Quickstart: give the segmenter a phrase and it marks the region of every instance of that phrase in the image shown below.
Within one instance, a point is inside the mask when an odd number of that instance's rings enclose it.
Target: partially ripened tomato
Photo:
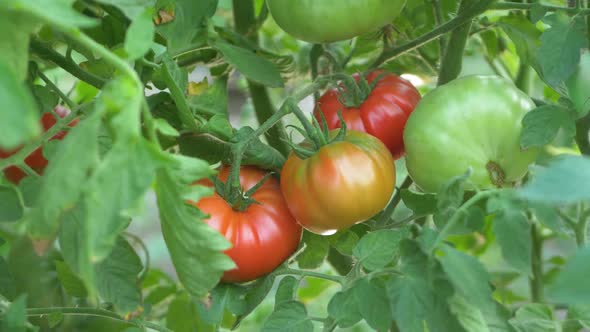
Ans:
[[[300,224],[312,232],[327,235],[366,220],[378,213],[386,206],[395,188],[395,167],[393,158],[383,143],[373,136],[357,131],[348,131],[343,140],[330,143],[323,146],[307,159],[302,159],[294,153],[290,155],[281,172],[281,188],[290,210]],[[330,132],[333,138],[338,130]]]
[[[28,156],[25,159],[25,163],[40,175],[42,175],[44,170],[47,166],[49,162],[43,157],[42,147],[39,147]],[[4,170],[6,178],[17,185],[26,175],[19,167],[11,166]],[[50,129],[57,122],[54,114],[47,112],[42,115],[41,122],[44,132]],[[57,106],[53,110],[55,114],[61,118],[66,117],[71,111],[61,106]],[[0,150],[0,159],[8,158],[19,151],[21,149],[17,149],[13,151],[4,151]],[[53,140],[62,140],[66,135],[68,131],[60,131],[50,139]],[[70,127],[75,125],[80,121],[76,119],[69,124]]]
[[[344,105],[345,99],[337,89],[329,90],[319,99],[314,114],[318,121],[322,121],[320,113],[325,117],[329,129],[340,128],[340,120],[338,116],[340,110],[348,128],[354,130],[366,132],[380,139],[387,147],[396,159],[402,156],[404,151],[403,136],[403,131],[408,118],[422,97],[417,89],[408,81],[394,74],[386,73],[382,71],[374,71],[366,76],[368,83],[372,83],[375,79],[380,78],[370,93],[361,100],[357,101],[358,105]],[[355,75],[357,82],[360,75]]]
[[[527,173],[528,166],[535,161],[537,153],[535,149],[521,150],[520,143],[522,121],[526,113],[536,107],[532,100],[509,81],[497,76],[470,76],[453,81],[434,90],[424,97],[410,117],[405,128],[404,139],[406,150],[406,161],[408,172],[417,185],[425,191],[436,192],[454,176],[463,175],[470,167],[472,171],[469,183],[473,186],[482,189],[500,186],[509,186]]]
[[[301,237],[302,229],[289,211],[277,179],[269,177],[251,197],[258,203],[251,204],[244,211],[236,211],[218,193],[202,199],[194,205],[211,216],[205,221],[212,227],[221,233],[234,245],[225,252],[236,264],[238,268],[225,272],[221,280],[225,282],[243,282],[253,280],[271,272],[289,257],[297,248]],[[263,179],[267,172],[250,166],[245,166],[240,169],[240,183],[245,193]],[[230,171],[229,167],[224,167],[220,171],[218,176],[221,181],[226,181]],[[207,180],[206,185],[212,186],[211,182]]]
[[[323,43],[339,41],[349,39],[378,29],[389,23],[400,14],[407,0],[266,0],[267,4],[272,16],[279,26],[288,33],[301,40],[316,43]]]

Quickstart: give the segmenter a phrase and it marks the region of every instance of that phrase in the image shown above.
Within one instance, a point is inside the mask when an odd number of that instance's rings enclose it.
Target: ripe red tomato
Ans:
[[[43,157],[42,147],[39,147],[28,156],[25,159],[25,163],[39,174],[42,175],[44,170],[49,162]],[[26,175],[26,173],[16,166],[11,166],[4,170],[6,178],[14,184],[18,184]],[[55,117],[52,113],[46,112],[41,116],[41,122],[44,132],[50,129],[57,122]],[[56,106],[53,111],[61,118],[63,118],[70,114],[70,110],[61,106]],[[6,151],[0,150],[0,159],[7,158],[18,152],[20,148],[12,151]],[[66,135],[68,131],[60,131],[50,139],[53,140],[62,140]],[[79,120],[75,119],[69,124],[70,128],[77,124]]]
[[[194,205],[211,216],[206,221],[210,226],[223,234],[234,246],[225,252],[236,264],[237,268],[223,273],[222,282],[244,282],[253,280],[271,272],[291,255],[297,248],[301,237],[302,229],[289,211],[279,185],[279,181],[270,176],[251,197],[260,204],[255,203],[249,206],[243,211],[235,211],[221,196],[216,193],[212,196],[204,198]],[[245,166],[240,169],[240,182],[244,191],[249,190],[264,178],[266,172],[251,166]],[[219,173],[219,179],[225,182],[229,176],[230,167],[223,167]],[[211,181],[200,182],[208,186],[212,186]]]
[[[340,102],[341,94],[337,89],[329,90],[318,100],[318,104],[314,112],[316,119],[321,122],[320,111],[326,119],[329,129],[340,128],[340,121],[337,114],[340,110],[349,129],[365,132],[378,138],[384,143],[396,160],[404,154],[403,134],[404,128],[409,116],[413,111],[420,100],[421,96],[417,89],[408,81],[396,75],[388,73],[380,79],[372,91],[359,107],[347,107]],[[366,78],[370,84],[384,71],[372,71]],[[355,74],[355,79],[359,81],[359,75]]]
[[[281,188],[290,210],[300,224],[311,232],[328,235],[366,220],[378,213],[386,206],[395,188],[395,167],[394,160],[384,144],[371,135],[356,131],[348,131],[343,140],[324,145],[317,152],[307,159],[302,159],[294,154],[290,155],[281,172]],[[329,133],[334,137],[338,130]]]

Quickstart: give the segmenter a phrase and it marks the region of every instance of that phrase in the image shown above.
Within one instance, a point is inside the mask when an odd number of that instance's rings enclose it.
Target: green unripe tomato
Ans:
[[[267,0],[268,7],[272,16],[278,25],[288,33],[299,39],[314,43],[325,43],[346,40],[376,30],[389,23],[398,16],[407,0]]]
[[[428,192],[436,192],[453,177],[463,174],[471,167],[472,172],[469,180],[472,186],[482,189],[503,186],[509,186],[523,177],[527,172],[529,165],[535,161],[538,152],[536,149],[520,150],[521,123],[526,113],[536,107],[532,100],[509,81],[498,76],[468,76],[451,82],[434,90],[425,96],[411,115],[405,127],[404,136],[407,157],[406,161],[409,174],[420,188]]]
[[[569,96],[577,110],[578,114],[587,114],[590,110],[590,52],[584,52],[581,57],[579,65],[577,70],[566,82]]]

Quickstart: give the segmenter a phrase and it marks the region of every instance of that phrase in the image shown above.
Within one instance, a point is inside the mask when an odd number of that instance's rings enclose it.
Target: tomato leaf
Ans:
[[[413,192],[407,189],[403,189],[401,192],[401,197],[405,205],[414,212],[415,215],[426,215],[435,213],[437,210],[437,199],[436,195],[430,194],[424,194]]]
[[[426,324],[441,331],[448,332],[455,332],[464,331],[457,319],[446,304],[447,299],[454,293],[439,264],[430,261],[428,256],[424,254],[417,243],[409,240],[404,240],[401,244],[402,263],[400,269],[404,275],[395,277],[387,283],[387,292],[393,317],[401,331],[423,332]]]
[[[206,18],[211,17],[216,11],[218,0],[202,0],[198,1],[188,0],[175,0],[174,17],[172,21],[158,26],[156,31],[167,39],[167,49],[170,54],[176,54],[188,49],[192,49],[204,44],[206,42],[207,32],[205,22]]]
[[[23,203],[19,194],[15,187],[9,186],[0,185],[0,222],[14,222],[20,220],[23,216],[24,212],[24,208]]]
[[[349,229],[345,229],[347,230],[337,232],[333,235],[327,237],[328,240],[331,246],[343,255],[352,256],[353,254],[353,250],[359,242],[359,236],[353,231]]]
[[[586,30],[585,20],[578,16],[571,18],[564,13],[559,12],[543,17],[543,22],[552,26],[543,32],[540,38],[541,44],[538,50],[537,56],[543,73],[544,79],[551,87],[560,87],[564,81],[574,73],[581,56],[580,49],[586,47],[588,43],[585,32]]]
[[[225,115],[227,118],[228,110],[228,105],[227,78],[223,77],[220,77],[215,79],[214,83],[206,88],[202,93],[190,96],[188,100],[189,104],[194,111],[199,114],[216,115]]]
[[[561,327],[558,322],[553,321],[553,313],[551,308],[544,304],[532,303],[534,304],[527,304],[517,310],[514,318],[510,320],[510,324],[516,328],[520,332],[552,332],[561,330]]]
[[[0,330],[4,331],[17,332],[27,332],[27,319],[26,312],[27,298],[26,294],[21,295],[10,304],[3,316],[3,318],[0,322]]]
[[[224,60],[231,65],[237,68],[244,76],[253,81],[269,87],[282,87],[284,84],[280,73],[274,64],[268,60],[255,54],[255,53],[249,50],[235,46],[220,40],[217,40],[212,46],[214,47],[224,55]]]
[[[129,19],[133,19],[142,14],[145,13],[145,9],[153,7],[156,4],[157,0],[133,0],[129,1],[111,0],[97,0],[97,2],[109,5],[116,7],[122,11]]]
[[[456,294],[448,301],[450,310],[457,318],[461,325],[464,327],[466,331],[471,331],[490,332],[482,312],[478,308],[474,306],[467,300],[463,297]]]
[[[403,229],[391,230],[384,230],[373,232],[363,236],[353,251],[354,256],[356,256],[362,266],[368,270],[376,270],[384,267],[389,264],[398,256],[399,250],[399,242],[409,235],[409,228],[401,228]]]
[[[291,332],[306,332],[313,331],[313,323],[307,316],[307,311],[305,307],[301,302],[295,301],[286,301],[279,304],[263,325],[261,331],[266,332],[280,331]]]
[[[41,186],[38,196],[43,198],[32,212],[28,227],[29,234],[35,238],[52,238],[59,228],[60,218],[64,212],[74,207],[84,189],[82,185],[86,182],[88,174],[98,161],[98,143],[97,139],[101,119],[99,111],[95,113],[82,121],[70,131],[61,143],[60,147],[53,157],[52,161],[45,170],[45,175],[41,181]],[[60,188],[61,195],[54,195],[55,188]]]
[[[361,313],[359,311],[353,289],[349,289],[335,294],[330,301],[328,305],[328,313],[337,323],[340,328],[347,328],[353,326],[362,319]]]
[[[562,107],[552,105],[548,105],[537,108],[526,114],[522,122],[523,127],[520,139],[520,144],[522,149],[527,149],[533,147],[541,147],[551,143],[557,135],[559,130],[563,129],[567,138],[572,139],[576,132],[576,127],[575,123],[576,117],[572,112]]]
[[[16,290],[14,280],[10,271],[8,265],[6,261],[3,257],[0,257],[0,296],[4,296],[9,299],[13,299],[16,295]]]
[[[537,55],[540,44],[539,38],[542,33],[528,19],[524,14],[511,14],[511,15],[503,17],[499,20],[500,26],[512,41],[514,44],[520,60],[536,69],[537,72],[541,72],[539,62]]]
[[[174,298],[168,307],[168,310],[166,316],[166,326],[173,331],[178,332],[192,332],[194,331],[213,332],[214,330],[213,326],[208,325],[201,319],[194,300],[186,293],[182,293]]]
[[[31,139],[40,134],[41,128],[39,121],[39,117],[35,102],[30,92],[25,86],[7,62],[0,58],[0,72],[3,72],[0,76],[0,131],[3,133],[0,142],[0,149],[10,150]],[[18,112],[13,111],[18,109]]]
[[[141,303],[141,295],[138,283],[138,275],[143,268],[140,260],[135,251],[131,246],[123,237],[119,237],[111,253],[107,259],[96,265],[96,287],[101,297],[106,301],[113,303],[120,312],[127,313],[132,312],[138,309]]]
[[[328,253],[329,247],[329,242],[325,240],[322,236],[312,233],[308,231],[304,231],[301,242],[301,245],[305,246],[303,250],[296,256],[296,260],[300,268],[305,269],[315,269],[320,267],[323,263]]]
[[[297,288],[299,284],[299,280],[292,276],[286,276],[280,282],[275,295],[275,309],[277,309],[280,304],[286,302],[290,301],[295,300]]]
[[[18,8],[17,11],[30,14],[48,23],[65,29],[75,27],[91,27],[96,25],[98,21],[83,15],[71,7],[75,0],[38,0],[34,1],[22,0],[8,0],[7,6],[13,8]]]
[[[490,277],[484,266],[475,258],[449,246],[442,246],[441,251],[445,254],[438,258],[441,263],[443,269],[456,290],[466,299],[475,306],[482,309],[493,305],[492,295],[492,291],[489,285]]]
[[[541,202],[555,204],[573,204],[579,202],[590,200],[590,173],[586,171],[590,168],[590,159],[585,157],[573,156],[562,156],[550,162],[547,167],[535,166],[532,171],[533,175],[532,180],[523,187],[518,190],[518,195],[523,198],[535,202]]]
[[[59,312],[54,312],[47,315],[47,318],[48,324],[50,328],[54,328],[60,324],[63,320],[64,316],[63,313]]]
[[[235,264],[222,252],[230,247],[230,243],[216,231],[204,223],[199,221],[206,217],[199,210],[185,203],[185,196],[191,189],[193,182],[212,174],[211,170],[206,163],[199,160],[186,157],[176,157],[176,164],[174,168],[159,170],[157,174],[156,194],[164,238],[180,280],[191,295],[198,297],[205,295],[219,280],[224,271],[234,268]]]
[[[590,248],[584,248],[578,250],[576,254],[567,262],[563,269],[558,275],[556,281],[548,288],[548,295],[554,302],[572,305],[586,305],[590,304],[590,285],[584,281],[584,277],[590,273]]]
[[[354,298],[357,303],[358,310],[361,315],[370,326],[376,330],[381,331],[385,331],[390,327],[392,320],[392,315],[389,301],[385,290],[385,286],[378,282],[378,279],[369,280],[368,278],[362,278],[353,285],[353,290]]]
[[[56,260],[55,265],[58,277],[65,291],[71,296],[79,298],[86,298],[88,294],[85,286],[83,282],[70,268],[67,264],[61,261]]]
[[[133,60],[140,58],[149,51],[152,45],[155,31],[155,27],[152,18],[154,14],[153,8],[146,8],[143,12],[134,18],[126,34],[124,47],[129,59]]]
[[[528,275],[531,275],[532,249],[531,237],[530,236],[531,226],[524,213],[523,209],[511,203],[511,201],[503,198],[495,198],[488,201],[488,211],[493,206],[496,214],[493,221],[493,230],[497,240],[502,250],[502,256],[511,266]]]

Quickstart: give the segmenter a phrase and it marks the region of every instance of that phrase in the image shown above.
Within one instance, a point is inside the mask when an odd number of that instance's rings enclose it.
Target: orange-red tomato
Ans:
[[[28,156],[25,159],[25,163],[39,174],[42,175],[44,170],[47,166],[48,162],[44,157],[42,151],[42,147],[39,147]],[[6,178],[13,183],[18,184],[27,175],[19,167],[11,166],[4,170]],[[44,132],[48,130],[57,122],[55,116],[51,113],[47,112],[42,115],[41,122]],[[55,114],[61,118],[66,117],[71,111],[61,106],[54,107]],[[20,150],[20,148],[12,151],[6,151],[0,150],[0,159],[8,158]],[[50,139],[53,140],[62,140],[66,135],[68,131],[60,131]],[[80,121],[76,119],[69,124],[70,127],[75,125]]]
[[[257,191],[251,197],[260,204],[255,203],[249,206],[243,211],[236,211],[218,193],[202,199],[194,205],[211,216],[206,221],[211,227],[219,231],[234,245],[225,252],[236,264],[238,268],[225,272],[221,280],[225,282],[244,282],[253,280],[271,272],[289,257],[297,248],[301,237],[302,229],[289,211],[279,185],[279,181],[270,176]],[[245,192],[262,180],[266,172],[252,166],[245,166],[240,169],[240,183]],[[226,182],[229,174],[229,167],[223,167],[219,173],[219,180]],[[206,181],[201,183],[212,187],[211,181]]]
[[[343,140],[331,143],[322,147],[310,157],[303,160],[294,154],[290,155],[281,172],[281,189],[291,212],[302,226],[315,233],[328,235],[368,219],[382,210],[388,202],[395,188],[395,167],[394,160],[384,144],[373,136],[357,131],[348,131]],[[331,132],[332,137],[339,130]]]
[[[340,102],[340,92],[336,89],[328,90],[318,101],[314,114],[317,119],[321,123],[321,114],[322,112],[330,129],[340,128],[340,121],[337,111],[341,111],[348,128],[354,130],[365,132],[379,138],[387,147],[396,159],[401,157],[404,152],[403,133],[406,122],[421,98],[419,91],[408,81],[396,75],[389,73],[382,76],[369,95],[357,108],[353,107],[348,108]],[[367,75],[366,79],[370,83],[384,73],[383,71],[374,71]],[[359,74],[353,76],[358,82]]]

